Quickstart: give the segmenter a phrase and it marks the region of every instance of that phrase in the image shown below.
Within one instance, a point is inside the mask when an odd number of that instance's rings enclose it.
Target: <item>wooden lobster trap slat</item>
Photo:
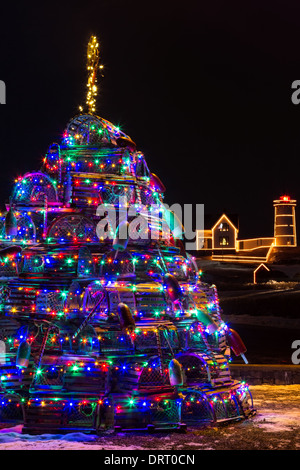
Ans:
[[[1,388],[6,391],[17,392],[28,390],[32,382],[34,374],[34,364],[32,359],[30,360],[27,369],[21,369],[16,366],[15,355],[9,363],[0,364]]]
[[[79,362],[67,368],[64,374],[63,381],[63,388],[68,391],[85,392],[99,394],[104,394],[109,388],[109,366],[107,362],[96,361],[96,363],[87,363],[83,365]]]
[[[103,397],[89,394],[75,393],[74,394],[59,392],[54,395],[53,393],[37,392],[31,394],[25,405],[24,410],[25,417],[24,422],[23,433],[32,434],[49,433],[68,433],[74,431],[91,432],[95,432],[96,418],[99,403]]]
[[[25,399],[21,395],[17,393],[13,393],[12,391],[6,392],[0,389],[0,422],[5,423],[14,423],[18,422],[23,423],[24,421],[24,405]]]
[[[117,379],[116,382],[118,385],[117,389],[120,391],[127,392],[139,391],[140,392],[164,390],[166,388],[170,389],[170,384],[168,368],[162,361],[161,357],[157,356],[153,356],[151,357],[136,357],[129,360],[120,360],[120,364],[114,371],[114,375]]]
[[[170,390],[163,393],[154,393],[150,394],[144,393],[138,393],[133,395],[127,394],[113,394],[109,395],[102,411],[102,415],[98,425],[98,431],[105,430],[109,428],[119,431],[145,430],[147,431],[164,430],[173,429],[171,430],[181,429],[186,426],[181,421],[181,401],[174,392]]]

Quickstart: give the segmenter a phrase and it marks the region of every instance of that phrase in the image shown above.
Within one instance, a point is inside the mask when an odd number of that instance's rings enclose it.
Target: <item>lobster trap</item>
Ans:
[[[230,385],[232,381],[228,362],[224,356],[209,351],[205,353],[186,352],[175,356],[182,366],[184,373],[186,386],[191,386],[205,383],[215,387],[219,386]]]
[[[85,394],[71,394],[59,392],[54,393],[39,392],[31,394],[24,408],[24,415],[25,415],[23,432],[29,434],[54,433],[85,432],[96,432],[96,422],[98,406],[101,399],[93,395]]]
[[[123,395],[113,394],[104,400],[101,412],[99,410],[99,419],[97,429],[98,432],[104,431],[108,429],[112,429],[116,431],[129,431],[136,430],[152,432],[155,431],[178,430],[185,430],[185,425],[181,420],[181,400],[171,391],[163,393],[155,394],[145,394]]]
[[[225,423],[251,417],[255,412],[253,406],[253,401],[251,393],[246,385],[233,381],[229,387],[222,387],[218,389],[211,389],[203,387],[196,388],[187,388],[182,390],[182,420],[188,425],[198,426],[211,424],[212,425]]]

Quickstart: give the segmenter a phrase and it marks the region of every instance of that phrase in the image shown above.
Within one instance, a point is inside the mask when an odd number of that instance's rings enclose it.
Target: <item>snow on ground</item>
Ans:
[[[294,428],[300,430],[300,385],[278,386],[261,385],[259,386],[252,386],[251,389],[254,396],[255,406],[258,412],[255,422],[258,427],[269,432],[277,432],[290,430]]]
[[[225,426],[214,426],[202,429],[191,429],[185,434],[173,432],[154,434],[130,434],[122,433],[99,436],[80,433],[72,433],[65,435],[57,435],[46,434],[35,436],[21,434],[22,429],[21,425],[0,430],[0,450],[85,450],[120,451],[124,452],[142,450],[158,450],[165,451],[176,450],[193,452],[199,450],[278,450],[289,449],[296,450],[300,449],[300,385],[261,385],[250,387],[257,412],[256,416],[247,420],[231,423]]]
[[[97,445],[90,445],[91,442],[99,441],[99,437],[95,435],[84,434],[80,432],[63,435],[59,434],[44,434],[36,436],[35,435],[21,434],[22,430],[22,424],[14,427],[0,430],[0,450],[99,450],[103,449],[108,450],[140,450],[143,448],[138,446],[117,445],[110,441],[108,437],[104,438],[103,442],[100,441]]]

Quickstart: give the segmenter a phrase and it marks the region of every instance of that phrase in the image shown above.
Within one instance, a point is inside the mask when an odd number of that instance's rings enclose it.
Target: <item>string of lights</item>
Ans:
[[[51,143],[43,159],[40,170],[16,178],[9,202],[0,220],[0,419],[24,423],[23,432],[34,433],[78,430],[100,432],[109,429],[180,429],[190,423],[199,424],[245,418],[254,413],[251,394],[246,384],[232,380],[230,373],[231,352],[245,359],[246,348],[238,333],[227,327],[222,317],[216,286],[205,283],[194,259],[186,252],[180,239],[167,223],[164,202],[165,187],[158,177],[150,172],[144,155],[119,127],[96,115],[97,77],[99,69],[99,41],[92,35],[87,51],[88,89],[86,103],[88,111],[83,110],[68,123],[59,143]],[[134,213],[124,222],[122,218],[129,207]],[[120,237],[124,228],[128,230],[125,238]],[[115,221],[110,214],[113,209],[116,216]]]

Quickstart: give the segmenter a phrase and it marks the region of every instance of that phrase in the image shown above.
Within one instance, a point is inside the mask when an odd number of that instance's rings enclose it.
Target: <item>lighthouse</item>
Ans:
[[[296,218],[295,216],[296,200],[290,198],[290,196],[285,195],[273,201],[274,211],[274,230],[275,246],[280,247],[293,247],[297,246],[296,227]]]

